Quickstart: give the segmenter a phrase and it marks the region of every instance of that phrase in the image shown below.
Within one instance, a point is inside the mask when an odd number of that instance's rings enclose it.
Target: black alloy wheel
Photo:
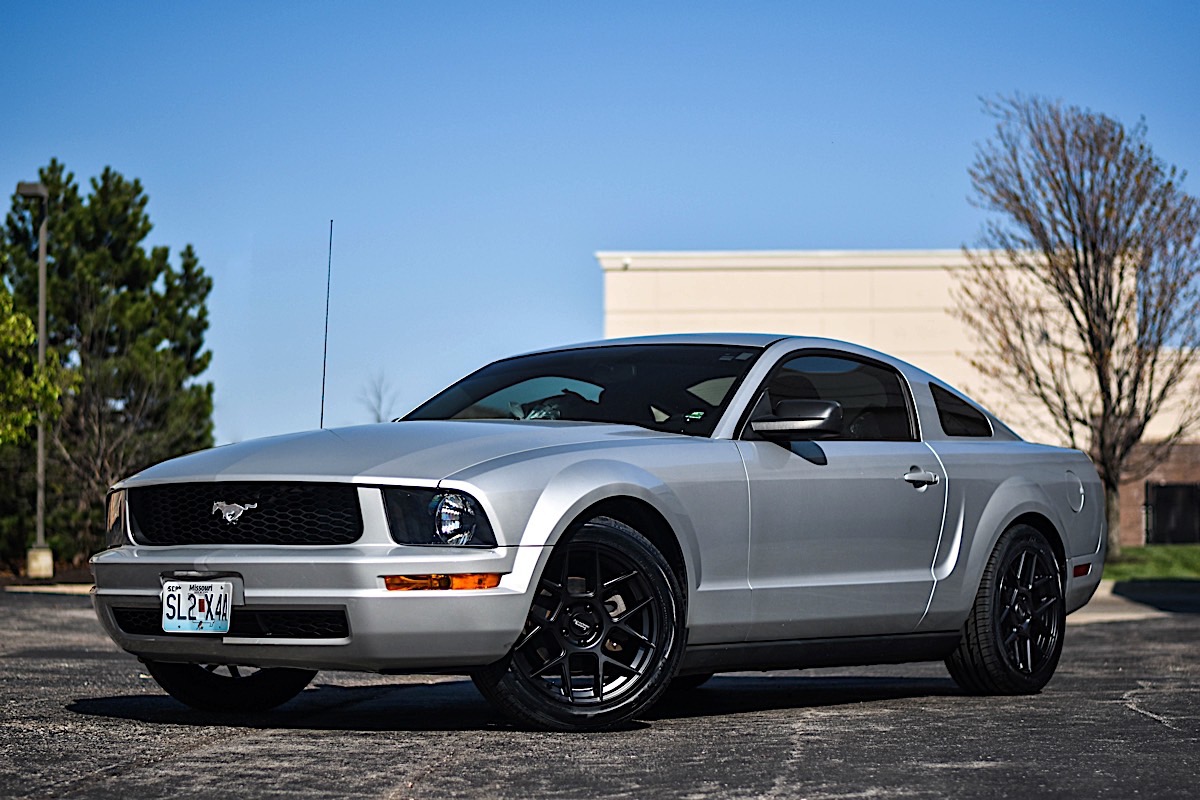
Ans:
[[[316,671],[290,668],[261,668],[233,665],[171,663],[147,660],[143,662],[151,676],[168,694],[188,706],[198,710],[220,712],[253,712],[269,710],[286,702],[301,692],[316,675]]]
[[[557,547],[541,577],[523,630],[507,657],[472,676],[484,695],[507,713],[527,725],[558,730],[593,730],[613,727],[627,721],[656,701],[668,684],[682,652],[683,617],[677,578],[660,552],[641,534],[616,520],[597,517]]]
[[[1026,694],[1039,692],[1054,673],[1061,654],[1065,624],[1065,604],[1060,566],[1044,536],[1029,525],[1016,525],[1002,535],[985,569],[981,585],[958,648],[946,661],[952,676],[965,691],[980,694]]]
[[[1000,612],[996,617],[996,635],[1001,642],[1001,650],[1010,668],[1024,675],[1033,675],[1042,668],[1053,655],[1061,635],[1059,616],[1063,602],[1058,572],[1053,556],[1034,548],[1025,548],[1009,555],[999,583]]]

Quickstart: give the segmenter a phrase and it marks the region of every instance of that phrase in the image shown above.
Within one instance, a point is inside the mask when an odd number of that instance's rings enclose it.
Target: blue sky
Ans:
[[[29,3],[7,2],[0,10],[0,86],[7,105],[0,129],[0,193],[57,156],[84,182],[108,164],[147,187],[155,244],[194,245],[215,286],[209,302],[218,442],[317,427],[329,220],[335,219],[326,424],[368,422],[361,396],[380,375],[393,392],[392,413],[402,413],[461,375],[503,354],[602,336],[602,280],[594,251],[633,249],[847,249],[952,248],[975,241],[983,216],[968,203],[967,166],[991,128],[978,97],[1018,91],[1056,97],[1133,123],[1144,115],[1156,153],[1188,171],[1200,170],[1200,2],[816,3]]]

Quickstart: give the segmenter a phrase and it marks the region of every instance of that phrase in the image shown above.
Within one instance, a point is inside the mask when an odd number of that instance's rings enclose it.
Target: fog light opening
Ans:
[[[499,585],[502,573],[467,573],[459,574],[401,575],[383,576],[385,588],[392,591],[433,590],[466,590],[495,588]]]

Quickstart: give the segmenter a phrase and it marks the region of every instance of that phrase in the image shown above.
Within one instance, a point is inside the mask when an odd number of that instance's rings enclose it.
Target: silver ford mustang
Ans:
[[[295,434],[225,446],[164,462],[115,485],[107,499],[108,549],[93,557],[96,614],[117,645],[138,656],[166,692],[196,709],[265,710],[295,697],[320,669],[469,674],[485,697],[522,724],[559,730],[610,729],[643,712],[668,690],[686,691],[721,671],[944,660],[953,679],[970,694],[1038,693],[1060,660],[1067,614],[1088,602],[1100,579],[1106,538],[1101,486],[1089,459],[1080,452],[1029,443],[954,389],[909,364],[857,345],[824,339],[757,335],[695,335],[614,340],[542,351],[492,363],[451,386],[397,422]]]

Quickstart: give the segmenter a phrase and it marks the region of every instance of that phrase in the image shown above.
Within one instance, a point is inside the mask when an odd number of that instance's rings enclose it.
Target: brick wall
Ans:
[[[1145,524],[1143,507],[1146,501],[1145,483],[1174,484],[1200,483],[1200,443],[1180,444],[1172,452],[1168,460],[1153,470],[1148,476],[1121,484],[1121,543],[1126,546],[1140,546],[1145,544]]]

